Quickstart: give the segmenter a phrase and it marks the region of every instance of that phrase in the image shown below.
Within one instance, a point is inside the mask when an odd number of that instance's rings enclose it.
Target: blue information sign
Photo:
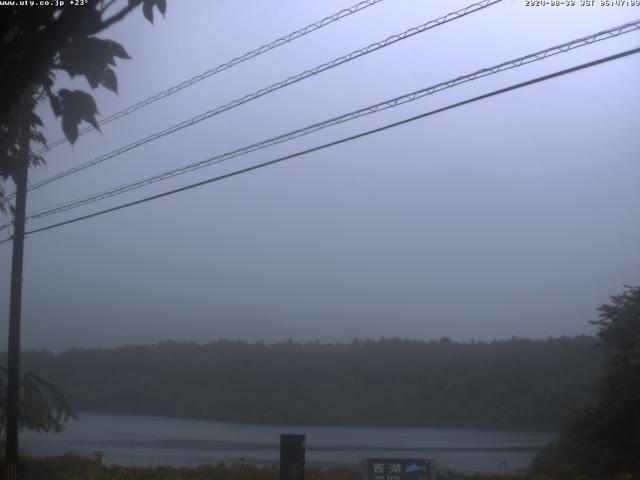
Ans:
[[[366,458],[363,473],[367,476],[362,480],[435,480],[435,466],[433,461],[428,459],[387,458]]]

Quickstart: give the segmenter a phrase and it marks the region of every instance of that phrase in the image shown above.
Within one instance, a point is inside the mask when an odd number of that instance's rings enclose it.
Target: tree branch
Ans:
[[[126,15],[132,11],[135,7],[131,5],[128,5],[108,19],[104,20],[99,31],[101,31],[107,28],[113,24],[123,19]],[[97,31],[93,33],[98,33]]]
[[[99,33],[122,19],[136,7],[132,5],[127,5],[114,15],[94,26],[88,25],[83,20],[88,19],[91,13],[101,14],[93,10],[71,8],[63,10],[60,16],[56,19],[51,21],[39,34],[28,50],[12,65],[5,70],[0,77],[0,122],[6,119],[14,103],[31,85],[39,76],[45,74],[52,66],[53,59],[62,46],[72,38],[80,33],[90,35]]]
[[[105,13],[117,0],[110,0],[106,2],[106,6],[104,3],[101,10],[101,13]]]
[[[3,94],[0,98],[0,121],[4,120],[10,112],[12,106],[24,92],[28,89],[38,76],[47,72],[54,56],[64,43],[81,29],[83,9],[70,8],[64,11],[57,20],[52,21],[40,34],[35,40],[28,51],[23,54],[20,59],[8,68],[0,78],[0,90]]]

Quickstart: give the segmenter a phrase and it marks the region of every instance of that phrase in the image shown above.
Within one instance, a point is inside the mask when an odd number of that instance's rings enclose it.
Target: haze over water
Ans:
[[[307,449],[306,458],[309,465],[346,465],[358,468],[362,457],[375,456],[422,458],[434,458],[438,468],[471,471],[497,472],[504,461],[509,471],[526,468],[538,448],[555,438],[555,434],[547,432],[503,431],[474,429],[410,428],[256,425],[215,422],[165,417],[80,413],[79,420],[70,422],[64,433],[45,437],[26,432],[23,439],[25,451],[37,455],[63,454],[70,452],[92,457],[97,449],[104,453],[104,462],[128,465],[152,465],[167,464],[180,466],[222,462],[238,464],[243,462],[262,465],[277,464],[279,457],[279,441],[281,433],[305,433]]]
[[[640,138],[637,133],[639,63],[635,55],[488,99],[207,186],[32,235],[26,238],[21,329],[23,350],[99,349],[170,341],[207,343],[223,338],[257,342],[341,342],[353,339],[399,338],[469,342],[525,337],[537,339],[595,333],[596,308],[627,284],[640,284],[640,188]],[[150,143],[28,194],[29,213],[173,169],[636,19],[639,8],[527,8],[525,1],[510,0],[423,33]],[[477,471],[525,469],[537,450],[555,437],[553,433],[453,429],[277,426],[225,423],[148,416],[84,413],[60,435],[23,434],[25,451],[38,455],[103,451],[106,463],[185,465],[217,461],[269,464],[277,461],[280,433],[306,433],[309,463],[356,465],[366,455],[433,457],[440,468]],[[105,37],[122,43],[132,60],[117,60],[118,93],[89,89],[83,77],[57,76],[55,88],[91,90],[103,118],[287,33],[354,4],[354,0],[247,0],[240,9],[236,0],[174,0],[152,26],[137,11],[105,32]],[[191,87],[44,155],[45,165],[29,172],[32,184],[281,80],[471,4],[473,0],[439,1],[389,0]],[[543,75],[609,56],[637,46],[640,33],[634,32],[501,73],[242,157],[45,219],[30,219],[29,230],[180,187],[373,129]],[[0,290],[8,306],[11,253],[8,242],[0,247]],[[49,141],[62,137],[61,124],[45,101],[39,109]],[[542,395],[555,387],[553,380],[530,382]],[[0,335],[8,331],[8,307],[0,310]],[[275,374],[267,395],[276,391],[285,364]],[[197,398],[175,381],[175,392]],[[140,376],[130,375],[130,385],[142,385]],[[124,391],[123,381],[115,381],[113,391]],[[530,381],[516,366],[514,376]],[[407,384],[400,384],[395,392],[407,393]],[[213,419],[221,408],[208,406]]]

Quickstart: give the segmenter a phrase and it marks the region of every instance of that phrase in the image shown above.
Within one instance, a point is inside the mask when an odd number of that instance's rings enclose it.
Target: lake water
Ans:
[[[22,451],[37,456],[62,454],[71,452],[84,456],[93,456],[95,450],[103,451],[103,462],[127,465],[149,465],[166,464],[181,466],[220,462],[264,464],[278,463],[279,455],[279,438],[281,433],[301,433],[306,435],[306,458],[309,465],[358,465],[366,456],[434,458],[438,468],[465,471],[496,472],[500,469],[510,471],[526,468],[539,448],[555,438],[555,433],[464,429],[424,428],[404,428],[254,425],[204,421],[152,416],[79,413],[79,419],[68,423],[63,434],[42,436],[26,431],[21,438]]]

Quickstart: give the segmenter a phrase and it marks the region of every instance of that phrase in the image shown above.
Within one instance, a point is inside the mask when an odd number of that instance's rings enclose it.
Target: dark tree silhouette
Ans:
[[[6,457],[8,478],[15,478],[18,447],[18,430],[26,417],[31,428],[54,428],[59,424],[42,422],[56,410],[56,399],[60,400],[54,389],[41,378],[27,375],[21,381],[19,375],[20,343],[20,318],[24,231],[28,169],[44,160],[31,152],[34,144],[46,145],[42,122],[35,112],[38,103],[47,99],[55,116],[61,118],[63,131],[70,142],[74,144],[79,134],[78,125],[84,121],[98,129],[96,104],[92,96],[85,91],[62,89],[54,93],[56,72],[65,71],[72,77],[79,75],[85,77],[91,88],[102,86],[117,93],[117,78],[113,68],[117,58],[124,59],[130,58],[123,46],[116,42],[96,36],[140,6],[145,17],[152,23],[154,6],[164,15],[167,0],[131,0],[120,2],[116,0],[89,1],[81,0],[71,5],[69,1],[58,6],[3,5],[0,21],[0,133],[0,210],[5,210],[4,182],[10,177],[16,186],[16,202],[10,209],[14,219],[9,325],[8,379],[5,398],[1,399],[6,417]],[[35,398],[43,400],[35,403],[43,415],[23,416],[31,410],[19,406],[20,400],[31,400]],[[34,395],[46,386],[50,396]]]
[[[39,102],[48,100],[55,115],[61,119],[63,130],[71,144],[78,138],[78,126],[83,120],[98,129],[96,104],[92,96],[85,91],[61,89],[58,93],[53,91],[56,73],[63,70],[71,76],[84,76],[92,88],[102,86],[114,92],[119,88],[114,70],[116,58],[125,59],[130,58],[123,46],[116,42],[96,36],[140,6],[146,19],[153,23],[154,6],[164,15],[166,8],[166,0],[130,0],[121,3],[116,0],[100,1],[91,0],[77,6],[44,7],[4,6],[0,18],[0,114],[0,177],[4,180],[15,177],[21,164],[25,162],[25,155],[19,155],[20,132],[28,128],[30,139],[44,146],[46,139],[41,129],[43,123],[33,111]],[[42,158],[31,155],[27,162],[31,166],[42,162]],[[0,208],[5,206],[4,191],[0,182]]]
[[[26,373],[20,383],[20,394],[22,407],[20,411],[19,424],[20,430],[29,430],[41,433],[59,432],[63,430],[65,421],[76,416],[65,396],[52,384],[34,373]],[[6,411],[4,407],[6,403],[7,370],[0,366],[0,440],[4,435],[6,424]]]
[[[541,472],[559,472],[571,475],[584,475],[601,477],[640,471],[640,287],[626,286],[623,293],[611,297],[611,303],[599,306],[599,320],[592,322],[599,327],[598,337],[605,356],[605,370],[600,380],[595,404],[580,411],[562,432],[557,443],[542,451],[533,465],[534,470]]]
[[[65,393],[74,407],[81,411],[180,416],[215,420],[276,423],[339,424],[558,429],[575,410],[593,401],[596,381],[601,372],[601,356],[595,345],[595,337],[581,337],[538,340],[516,339],[498,342],[463,344],[446,339],[428,342],[394,339],[336,344],[306,343],[254,344],[221,340],[207,345],[167,342],[156,345],[124,347],[112,350],[72,350],[54,355],[46,352],[25,352],[22,357],[25,367],[55,382]]]

